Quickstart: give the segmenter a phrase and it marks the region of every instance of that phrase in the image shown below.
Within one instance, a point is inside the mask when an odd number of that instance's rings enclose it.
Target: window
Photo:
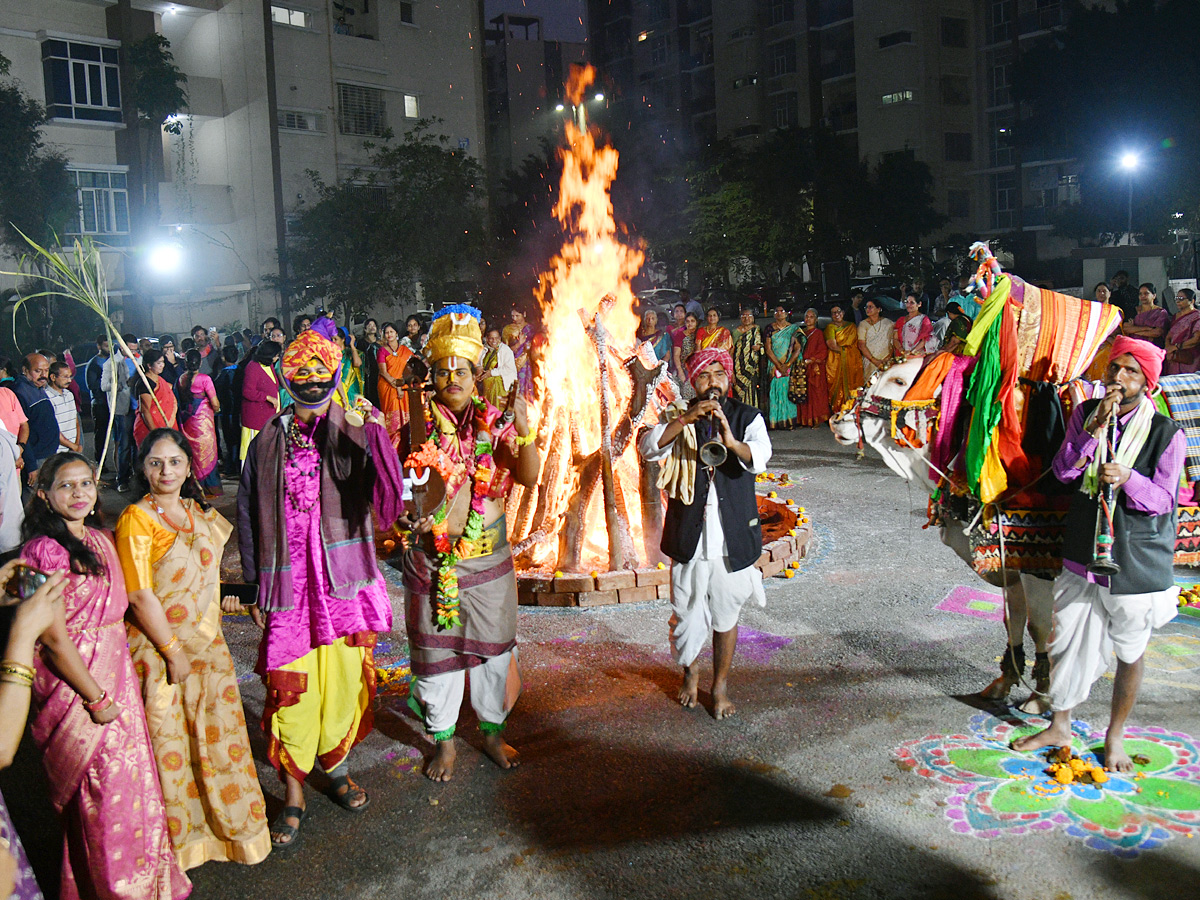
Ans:
[[[969,218],[970,214],[970,192],[967,190],[951,189],[948,192],[948,203],[947,208],[949,217],[953,219],[962,219]]]
[[[945,162],[972,162],[972,134],[968,133],[958,133],[948,132],[944,134],[945,142]]]
[[[758,81],[758,75],[748,75],[733,80],[732,85],[734,90],[740,89],[746,87],[757,85]]]
[[[852,74],[856,71],[854,25],[852,21],[844,24],[821,30],[819,34],[819,45],[820,77],[824,80]]]
[[[771,126],[777,129],[786,129],[798,126],[799,116],[798,92],[786,92],[774,95],[770,99],[771,110],[770,115]]]
[[[994,65],[991,69],[989,81],[989,91],[988,106],[1009,106],[1012,102],[1010,74],[1012,67],[1006,62]]]
[[[338,131],[343,134],[378,136],[382,135],[387,126],[384,92],[380,89],[348,84],[338,83]]]
[[[117,48],[79,42],[52,39],[42,42],[42,56],[45,82],[47,113],[54,118],[118,123],[122,122],[118,52]]]
[[[1014,0],[992,0],[991,7],[991,16],[988,25],[988,44],[994,44],[1011,40],[1014,15]]]
[[[321,133],[325,131],[325,117],[317,113],[282,109],[277,111],[277,126],[281,129]]]
[[[274,24],[286,25],[299,28],[312,29],[312,14],[308,11],[272,4],[271,9],[271,17]]]
[[[767,50],[769,75],[773,77],[795,72],[797,67],[797,58],[795,41],[788,40],[777,43],[768,46]]]
[[[881,99],[883,105],[889,105],[897,103],[910,102],[913,100],[913,91],[909,90],[902,90],[883,95]]]
[[[415,119],[420,117],[419,106],[419,100],[417,96],[408,94],[403,94],[404,110],[404,114],[405,118]]]
[[[794,21],[794,0],[770,0],[769,13],[769,24],[773,26],[786,22]]]
[[[989,176],[992,199],[992,228],[1013,228],[1015,221],[1015,214],[1017,198],[1016,176],[1012,171]]]
[[[878,40],[879,49],[884,49],[897,45],[913,43],[913,32],[905,30],[890,33],[882,36]]]
[[[414,4],[411,2],[399,2],[400,22],[408,25],[414,25]]]
[[[941,80],[941,92],[942,104],[946,106],[964,106],[971,104],[970,77],[965,75],[942,75]]]
[[[958,48],[968,48],[968,23],[966,19],[951,17],[941,17],[941,43],[943,47]]]
[[[72,170],[68,173],[76,184],[79,215],[74,227],[68,227],[68,233],[106,237],[128,235],[130,230],[127,182],[127,175],[123,172]]]
[[[839,21],[852,18],[854,14],[853,0],[816,0],[816,26],[821,27]]]
[[[990,166],[1012,165],[1013,161],[1013,125],[1014,117],[1012,109],[998,113],[989,113],[988,118]]]
[[[650,53],[652,65],[661,65],[666,63],[668,59],[669,44],[667,35],[654,35],[650,41]]]

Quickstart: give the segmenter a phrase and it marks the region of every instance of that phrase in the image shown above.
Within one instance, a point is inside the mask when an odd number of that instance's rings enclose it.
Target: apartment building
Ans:
[[[369,159],[362,142],[379,140],[386,128],[399,135],[423,117],[437,117],[439,132],[482,160],[485,133],[482,52],[482,4],[474,0],[449,4],[418,0],[49,0],[0,0],[0,52],[12,61],[12,74],[32,97],[46,103],[53,120],[46,127],[47,142],[65,155],[78,183],[80,214],[72,233],[91,235],[111,248],[104,255],[127,326],[142,333],[187,330],[192,324],[256,326],[264,316],[288,309],[273,287],[291,218],[315,199],[308,170],[330,184],[346,178]],[[125,93],[122,47],[156,31],[169,39],[176,63],[187,76],[188,107],[178,118],[178,135],[163,132],[147,142]],[[178,267],[156,272],[151,251],[165,243],[177,249]],[[297,308],[311,308],[312,301],[296,300]]]
[[[936,208],[950,219],[941,234],[1023,234],[1041,258],[1066,251],[1049,236],[1052,208],[1078,199],[1078,177],[1072,159],[1018,158],[1012,139],[1015,110],[1010,91],[1012,65],[1019,54],[1048,39],[1065,24],[1071,4],[1057,0],[589,0],[590,30],[594,60],[617,94],[640,102],[654,116],[659,133],[672,136],[686,153],[718,138],[753,143],[774,129],[823,123],[844,136],[872,165],[889,153],[908,153],[931,168]]]
[[[541,155],[543,138],[556,142],[562,135],[564,86],[568,78],[571,65],[584,63],[588,57],[584,43],[549,40],[543,35],[543,21],[540,17],[502,14],[489,21],[486,36],[485,54],[488,107],[488,164],[493,176],[501,176],[517,167],[528,155]]]

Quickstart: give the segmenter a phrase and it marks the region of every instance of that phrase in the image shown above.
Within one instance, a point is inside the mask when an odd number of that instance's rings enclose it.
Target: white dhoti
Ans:
[[[671,570],[672,596],[672,613],[669,623],[672,654],[676,662],[687,667],[695,661],[711,632],[727,632],[737,625],[741,609],[750,598],[756,600],[759,606],[765,606],[765,594],[760,570],[753,566],[734,572],[730,571],[728,557],[713,559],[698,557],[686,563],[673,563]]]
[[[433,734],[452,732],[458,719],[469,671],[471,705],[482,726],[499,726],[504,723],[520,692],[520,679],[517,673],[518,648],[514,648],[467,670],[459,670],[417,677],[412,680],[411,693],[419,712],[423,717],[427,731]]]
[[[1135,663],[1145,652],[1152,630],[1163,626],[1177,614],[1178,586],[1173,586],[1162,591],[1138,594],[1113,594],[1108,587],[1092,583],[1075,573],[1065,569],[1054,583],[1054,628],[1049,650],[1051,661],[1050,697],[1053,711],[1063,711],[1073,709],[1087,699],[1092,684],[1107,670],[1114,652],[1119,660],[1128,664]]]

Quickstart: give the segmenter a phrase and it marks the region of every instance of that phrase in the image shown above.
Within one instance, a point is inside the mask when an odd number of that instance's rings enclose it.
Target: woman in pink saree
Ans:
[[[927,352],[927,345],[932,335],[932,324],[929,318],[921,312],[921,304],[916,295],[910,293],[904,299],[906,314],[896,322],[893,346],[896,357],[902,360],[924,356]]]
[[[182,425],[181,430],[187,439],[193,454],[193,472],[208,499],[223,494],[218,468],[218,442],[215,416],[220,412],[220,404],[217,397],[214,383],[209,376],[200,372],[203,359],[198,350],[192,349],[186,353],[187,372],[179,379],[180,410],[179,417]]]
[[[50,780],[52,802],[60,814],[64,833],[61,899],[181,900],[191,893],[191,884],[173,854],[138,682],[127,645],[124,617],[128,604],[120,563],[109,534],[92,525],[98,492],[91,463],[79,454],[67,452],[50,457],[38,472],[35,496],[28,505],[22,532],[27,541],[21,555],[40,571],[68,571],[64,605],[57,611],[55,624],[40,637],[44,650],[35,662],[34,700],[38,713],[31,729]]]
[[[1200,371],[1200,311],[1196,310],[1195,294],[1191,289],[1183,288],[1178,291],[1176,297],[1177,312],[1165,338],[1166,360],[1164,374],[1188,374]]]

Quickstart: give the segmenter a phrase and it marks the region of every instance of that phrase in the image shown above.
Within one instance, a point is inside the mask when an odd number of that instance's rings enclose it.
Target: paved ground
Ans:
[[[352,757],[355,775],[374,798],[369,812],[351,816],[310,790],[311,816],[297,850],[252,868],[211,864],[193,873],[196,898],[460,897],[519,898],[897,898],[1089,898],[1199,896],[1200,842],[1183,819],[1159,835],[1148,816],[1110,797],[1090,807],[1087,793],[1031,802],[1025,781],[1009,779],[1000,744],[981,741],[1022,723],[999,707],[990,716],[969,696],[993,678],[1004,639],[988,589],[928,531],[923,531],[925,497],[897,480],[874,458],[858,461],[823,431],[778,435],[771,467],[799,483],[790,491],[815,517],[817,541],[797,578],[767,583],[768,607],[747,609],[734,672],[738,717],[718,724],[706,711],[683,711],[673,699],[679,676],[667,657],[667,602],[583,610],[522,609],[519,630],[526,687],[507,734],[522,753],[522,768],[503,774],[482,757],[473,718],[465,715],[457,776],[450,785],[432,785],[419,772],[429,746],[400,699],[406,654],[401,623],[379,651],[385,674],[376,731]],[[1166,725],[1186,735],[1148,735],[1179,766],[1198,763],[1186,734],[1200,735],[1200,630],[1172,623],[1156,641],[1135,725]],[[1169,784],[1147,780],[1145,794],[1189,817],[1200,770],[1188,769]],[[29,749],[0,783],[7,798],[30,821],[32,759]],[[242,670],[248,672],[257,635],[246,619],[226,618],[226,632]],[[1111,681],[1104,680],[1078,714],[1098,729],[1105,724]],[[263,690],[249,674],[242,680],[249,720],[257,721]],[[283,795],[271,769],[259,765],[273,810]],[[1121,837],[1156,849],[1113,852]],[[963,788],[937,780],[937,773],[957,772]]]

